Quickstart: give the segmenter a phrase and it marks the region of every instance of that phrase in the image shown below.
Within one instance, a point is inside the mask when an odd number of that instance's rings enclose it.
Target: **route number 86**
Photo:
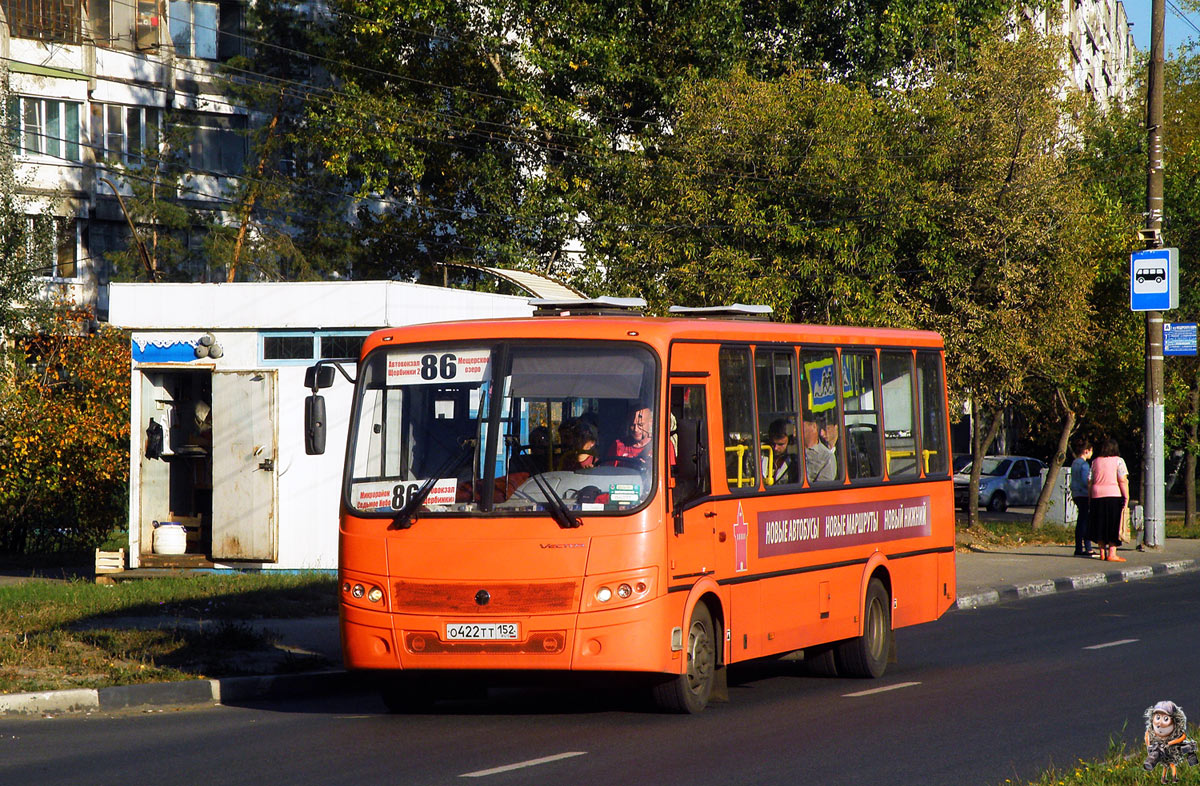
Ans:
[[[453,379],[457,372],[456,355],[448,353],[440,356],[429,354],[422,356],[421,361],[420,375],[424,380],[446,379]]]
[[[413,483],[400,483],[395,485],[393,489],[391,506],[393,510],[401,510],[406,504],[410,500],[414,497],[423,484],[421,481]]]

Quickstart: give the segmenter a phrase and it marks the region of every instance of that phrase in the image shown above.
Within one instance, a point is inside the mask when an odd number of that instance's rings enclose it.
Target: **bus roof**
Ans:
[[[934,331],[781,323],[727,319],[711,319],[623,316],[591,316],[573,317],[547,316],[539,317],[495,319],[422,324],[381,330],[375,336],[390,335],[405,342],[459,341],[498,338],[573,338],[596,340],[626,340],[633,337],[650,344],[663,346],[678,340],[761,343],[813,343],[909,346],[942,349],[942,337]]]

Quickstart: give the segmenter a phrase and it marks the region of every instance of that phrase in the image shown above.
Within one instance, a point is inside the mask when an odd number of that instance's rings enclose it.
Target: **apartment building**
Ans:
[[[1052,6],[1036,14],[1027,8],[1026,14],[1041,32],[1061,34],[1066,41],[1066,53],[1062,64],[1065,75],[1064,89],[1075,89],[1089,95],[1102,108],[1106,108],[1113,102],[1128,98],[1134,83],[1132,71],[1136,51],[1124,3],[1119,0],[1062,0],[1058,10]]]
[[[121,167],[154,164],[167,117],[184,126],[189,165],[198,175],[181,196],[199,206],[221,208],[222,175],[240,172],[246,153],[247,112],[224,97],[215,77],[218,64],[244,50],[245,0],[0,0],[0,61],[8,70],[5,141],[15,154],[17,175],[30,221],[52,222],[56,245],[55,265],[43,275],[46,293],[65,292],[76,302],[95,306],[102,317],[107,310],[108,251],[127,248],[131,233],[119,196],[130,197],[130,178],[121,177]]]

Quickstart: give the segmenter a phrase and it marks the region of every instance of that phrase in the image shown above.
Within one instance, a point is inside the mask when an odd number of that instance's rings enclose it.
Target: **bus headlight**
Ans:
[[[351,599],[360,603],[356,605],[377,604],[383,604],[385,600],[385,594],[383,588],[369,581],[352,581],[346,580],[342,585],[343,600],[349,603]]]
[[[656,568],[647,568],[631,573],[593,577],[588,579],[584,597],[584,611],[615,607],[649,600],[653,595],[654,578],[657,574]]]

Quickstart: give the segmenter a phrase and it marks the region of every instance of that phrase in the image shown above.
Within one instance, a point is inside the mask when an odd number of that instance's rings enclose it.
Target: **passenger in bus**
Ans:
[[[529,439],[529,445],[522,460],[522,469],[540,473],[550,469],[551,463],[552,446],[550,440],[550,430],[545,426],[537,426],[530,430]]]
[[[809,483],[813,483],[834,480],[837,474],[836,455],[832,447],[822,440],[822,433],[829,433],[815,422],[807,420],[802,423],[802,436],[804,441],[806,474]],[[835,430],[833,438],[836,445],[837,435]]]
[[[796,483],[798,474],[795,458],[789,451],[791,439],[787,432],[787,419],[780,418],[773,421],[770,425],[768,431],[768,444],[770,448],[770,454],[763,456],[762,461],[761,473],[763,478],[772,478],[772,484],[783,484]]]
[[[582,418],[572,418],[563,422],[559,427],[559,438],[562,450],[561,470],[572,471],[594,467],[597,463],[596,446],[597,441],[595,428]]]
[[[617,466],[630,466],[643,467],[647,465],[650,457],[650,447],[652,439],[652,410],[647,407],[638,407],[631,410],[628,415],[625,435],[614,440],[605,462]]]

